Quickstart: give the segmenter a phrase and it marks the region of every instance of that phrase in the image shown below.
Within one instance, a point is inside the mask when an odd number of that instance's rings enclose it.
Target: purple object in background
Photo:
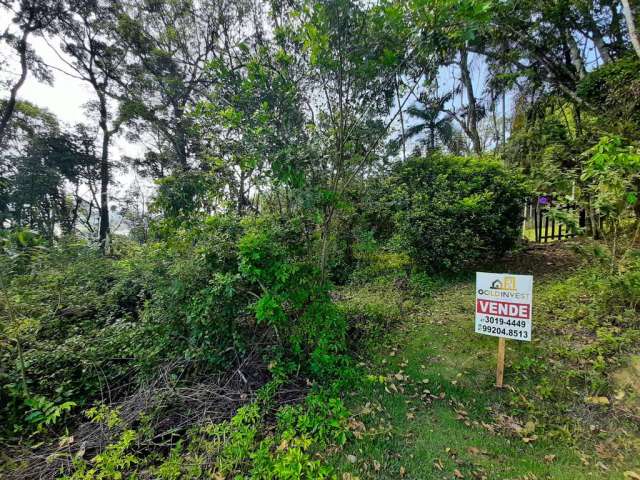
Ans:
[[[540,196],[538,199],[538,204],[541,205],[548,205],[549,203],[549,198],[546,196]]]

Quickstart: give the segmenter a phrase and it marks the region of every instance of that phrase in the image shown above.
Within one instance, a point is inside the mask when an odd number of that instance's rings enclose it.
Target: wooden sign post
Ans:
[[[475,333],[499,337],[498,348],[496,378],[496,387],[503,388],[506,338],[524,341],[531,341],[532,307],[532,295],[533,277],[529,275],[517,275],[476,272],[476,292]]]
[[[505,344],[506,342],[504,337],[500,337],[498,341],[497,369],[496,374],[496,385],[499,389],[503,387],[504,370],[505,350]]]

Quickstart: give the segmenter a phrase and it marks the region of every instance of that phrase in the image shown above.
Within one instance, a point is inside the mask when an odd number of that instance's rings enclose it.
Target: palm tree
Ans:
[[[448,146],[455,136],[455,130],[453,124],[453,120],[450,115],[442,115],[446,103],[451,100],[453,94],[449,93],[440,97],[430,98],[422,98],[407,109],[407,113],[412,117],[419,119],[419,122],[406,129],[403,136],[402,134],[393,142],[399,144],[419,135],[426,133],[425,137],[421,139],[419,143],[426,145],[428,151],[434,150],[440,145]]]

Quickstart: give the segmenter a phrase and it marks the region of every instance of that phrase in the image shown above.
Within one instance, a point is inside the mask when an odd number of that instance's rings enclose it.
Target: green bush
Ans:
[[[30,411],[28,400],[36,394],[57,405],[69,401],[84,405],[96,398],[107,385],[112,389],[144,378],[164,362],[187,361],[191,366],[214,370],[225,367],[236,354],[244,350],[249,324],[251,296],[238,269],[237,242],[242,228],[234,217],[215,217],[187,230],[176,230],[170,239],[141,247],[132,243],[119,246],[122,258],[105,257],[95,248],[79,240],[70,240],[51,247],[28,251],[28,262],[22,257],[2,256],[3,286],[0,308],[4,316],[11,320],[0,325],[0,423],[8,430],[30,427],[23,417]]]
[[[307,255],[302,232],[303,224],[294,220],[285,221],[281,219],[264,216],[244,221],[245,233],[239,242],[239,272],[260,294],[253,304],[257,324],[273,328],[280,342],[281,352],[299,365],[318,377],[330,377],[340,365],[345,347],[346,321],[333,303],[329,294],[330,285],[323,281],[314,258]]]
[[[266,339],[274,349],[268,353],[292,370],[302,370],[318,378],[330,378],[342,364],[347,324],[331,300],[329,284],[323,281],[300,231],[305,226],[296,220],[263,216],[246,218],[243,222],[232,216],[216,216],[185,227],[177,227],[163,240],[142,246],[124,242],[118,248],[122,257],[106,257],[86,242],[71,239],[51,247],[32,248],[17,257],[1,256],[0,263],[4,272],[0,310],[10,321],[0,325],[0,423],[5,431],[34,430],[25,418],[33,408],[28,401],[37,395],[53,406],[73,402],[82,407],[99,397],[107,385],[113,390],[124,384],[134,388],[136,383],[154,374],[162,363],[181,361],[189,367],[183,379],[191,372],[213,372],[226,368],[232,360],[241,357],[256,336]]]
[[[473,159],[434,154],[427,157],[413,158],[399,166],[393,173],[389,201],[396,212],[395,217],[397,231],[414,259],[428,271],[451,271],[460,270],[470,263],[499,256],[514,246],[520,236],[523,206],[527,193],[520,175],[503,167],[499,162],[487,158]]]

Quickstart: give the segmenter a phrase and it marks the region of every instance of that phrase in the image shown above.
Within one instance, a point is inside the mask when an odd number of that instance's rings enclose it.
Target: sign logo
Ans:
[[[517,291],[516,282],[516,276],[504,276],[502,280],[498,279],[494,280],[491,284],[490,289],[494,290],[513,291]]]
[[[481,334],[525,341],[531,341],[532,311],[532,288],[533,280],[532,276],[500,273],[493,273],[477,272],[476,281],[475,332]]]

